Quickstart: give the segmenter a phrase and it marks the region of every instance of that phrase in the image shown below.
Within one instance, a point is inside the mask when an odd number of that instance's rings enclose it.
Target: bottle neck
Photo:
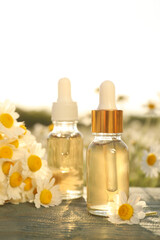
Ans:
[[[92,133],[94,137],[95,135],[95,140],[121,140],[122,133]]]
[[[74,132],[78,131],[77,126],[77,121],[54,121],[53,123],[54,125],[53,132],[57,133],[58,132],[65,132],[63,133],[70,132]]]

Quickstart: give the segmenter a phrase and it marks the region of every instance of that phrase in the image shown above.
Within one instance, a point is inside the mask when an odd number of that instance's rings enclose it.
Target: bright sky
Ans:
[[[146,103],[149,100],[159,100],[158,95],[160,92],[160,0],[117,1],[97,0],[56,0],[47,1],[23,0],[15,1],[2,0],[0,3],[0,83],[1,81],[0,102],[9,99],[17,104],[32,107],[51,107],[52,102],[57,100],[57,83],[60,78],[67,77],[71,80],[72,86],[72,98],[79,104],[79,112],[89,111],[98,107],[98,97],[94,91],[104,80],[112,80],[116,86],[116,95],[120,95],[124,94],[129,96],[129,102],[126,108],[132,110],[140,110],[141,105]]]

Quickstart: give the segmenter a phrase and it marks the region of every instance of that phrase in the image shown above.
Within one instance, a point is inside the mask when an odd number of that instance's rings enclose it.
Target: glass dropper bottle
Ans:
[[[49,167],[52,169],[55,180],[55,184],[59,184],[63,199],[72,199],[81,197],[83,193],[83,140],[82,135],[79,131],[77,127],[78,119],[78,112],[77,103],[72,101],[71,94],[71,86],[69,78],[61,78],[58,83],[58,97],[57,102],[54,102],[52,108],[52,121],[54,125],[53,131],[49,135],[47,141],[47,158]]]
[[[101,84],[100,89],[99,104],[98,109],[92,111],[92,132],[94,136],[93,140],[90,144],[87,151],[87,205],[88,211],[92,214],[103,216],[107,216],[110,210],[114,195],[120,191],[124,191],[128,196],[129,188],[129,166],[128,149],[126,145],[121,138],[123,127],[122,122],[123,118],[123,114],[122,110],[117,110],[115,103],[115,89],[114,84],[110,81],[105,81]]]

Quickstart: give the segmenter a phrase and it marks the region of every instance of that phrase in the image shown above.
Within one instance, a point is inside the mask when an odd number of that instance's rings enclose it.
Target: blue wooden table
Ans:
[[[42,207],[39,209],[35,209],[34,204],[26,203],[17,205],[9,204],[0,207],[0,240],[10,239],[14,240],[21,239],[19,240],[28,239],[65,239],[63,240],[72,239],[77,240],[86,239],[95,239],[99,240],[109,239],[138,240],[143,239],[147,240],[151,239],[160,240],[160,188],[130,188],[130,192],[138,193],[146,202],[148,206],[145,211],[157,211],[158,214],[154,216],[150,216],[143,219],[139,225],[114,225],[106,220],[108,218],[94,216],[89,214],[86,209],[85,194],[83,198],[74,200],[64,201],[58,207],[51,207],[47,209]]]

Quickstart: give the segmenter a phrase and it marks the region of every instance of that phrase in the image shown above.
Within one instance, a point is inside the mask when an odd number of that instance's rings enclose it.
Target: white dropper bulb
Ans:
[[[69,79],[67,78],[63,78],[58,81],[58,95],[57,102],[53,102],[52,109],[52,121],[77,121],[78,119],[78,112],[77,103],[73,101],[72,102],[71,93],[71,84]]]
[[[104,109],[102,110],[114,110],[118,108],[116,108],[115,93],[115,87],[113,83],[114,82],[112,82],[108,80],[106,81],[105,81],[100,85],[99,96],[99,104],[98,109],[100,110]]]
[[[57,102],[70,102],[72,101],[71,94],[71,84],[69,79],[67,78],[63,78],[59,80],[58,85],[58,97]]]

